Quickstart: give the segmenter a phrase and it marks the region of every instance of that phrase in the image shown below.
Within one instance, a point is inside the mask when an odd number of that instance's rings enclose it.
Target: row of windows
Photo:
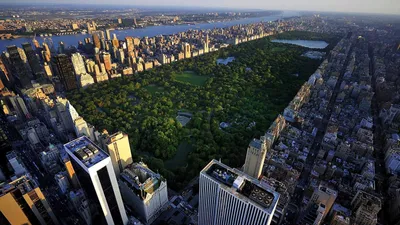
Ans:
[[[199,225],[210,225],[214,224],[215,212],[216,208],[216,204],[218,196],[217,197],[218,188],[218,184],[213,181],[202,174],[200,176],[200,183],[199,204]]]
[[[199,225],[239,225],[243,224],[250,225],[258,225],[267,224],[270,216],[267,212],[247,202],[243,201],[224,189],[220,188],[218,183],[207,177],[202,174],[200,176],[199,215]]]
[[[121,215],[117,202],[115,195],[109,175],[108,171],[106,166],[97,171],[97,172],[103,191],[105,197],[110,211],[111,211],[111,215],[115,224],[119,225],[123,225],[123,221]]]

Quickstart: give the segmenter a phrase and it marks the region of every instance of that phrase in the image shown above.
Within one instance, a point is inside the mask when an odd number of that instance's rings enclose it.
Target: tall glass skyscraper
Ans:
[[[93,207],[97,209],[97,214],[95,214],[92,223],[95,224],[119,224],[117,225],[127,224],[128,220],[124,206],[111,160],[108,154],[93,143],[90,139],[85,136],[83,136],[63,145],[70,158],[77,177],[82,188],[85,192],[86,196]]]

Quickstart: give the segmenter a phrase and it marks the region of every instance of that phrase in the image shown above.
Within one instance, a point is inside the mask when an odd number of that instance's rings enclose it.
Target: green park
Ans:
[[[93,125],[100,131],[105,129],[109,132],[123,131],[129,135],[132,152],[135,161],[141,158],[155,171],[159,171],[166,179],[173,189],[180,190],[192,179],[197,176],[200,170],[212,159],[220,159],[232,167],[241,167],[244,162],[247,146],[252,138],[258,138],[263,135],[277,115],[283,111],[302,85],[317,68],[322,61],[300,56],[308,49],[298,46],[271,42],[269,37],[228,47],[214,52],[164,65],[151,70],[93,85],[86,89],[69,92],[67,96],[78,112],[87,122]],[[328,42],[327,52],[338,41],[338,37],[327,37],[321,34],[303,32],[299,34],[293,33],[285,34],[285,39],[294,38],[299,35],[304,39],[309,37]],[[183,125],[178,119],[178,112],[187,112],[191,114]],[[217,64],[217,59],[223,58],[234,57],[233,61],[226,64]],[[229,127],[220,128],[220,122],[230,123]]]

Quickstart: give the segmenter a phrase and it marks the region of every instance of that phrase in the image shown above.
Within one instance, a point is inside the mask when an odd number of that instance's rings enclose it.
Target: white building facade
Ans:
[[[220,225],[224,224],[235,225],[268,225],[270,224],[279,199],[279,194],[263,185],[259,181],[236,169],[233,169],[213,159],[200,173],[199,205],[199,225]]]
[[[110,158],[107,153],[106,153],[92,142],[88,137],[83,136],[63,145],[70,158],[79,181],[87,197],[98,210],[98,214],[95,216],[97,221],[104,221],[108,224],[127,224],[128,220],[116,178]]]

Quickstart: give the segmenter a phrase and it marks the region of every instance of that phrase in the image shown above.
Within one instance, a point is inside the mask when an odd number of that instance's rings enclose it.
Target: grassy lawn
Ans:
[[[284,47],[274,47],[270,50],[273,52],[281,52],[286,50],[286,48]]]
[[[187,157],[190,151],[192,151],[192,147],[191,144],[184,141],[178,147],[176,154],[173,158],[168,160],[164,162],[165,167],[170,170],[173,170],[182,166],[186,166],[187,162]]]
[[[151,84],[145,87],[144,88],[152,94],[155,94],[157,92],[163,92],[164,90],[164,88],[162,87],[157,86],[153,84]]]
[[[188,83],[193,85],[202,86],[203,86],[206,81],[209,78],[206,76],[200,76],[195,73],[196,72],[190,71],[184,71],[184,72],[177,74],[175,74],[174,79],[179,82]]]

